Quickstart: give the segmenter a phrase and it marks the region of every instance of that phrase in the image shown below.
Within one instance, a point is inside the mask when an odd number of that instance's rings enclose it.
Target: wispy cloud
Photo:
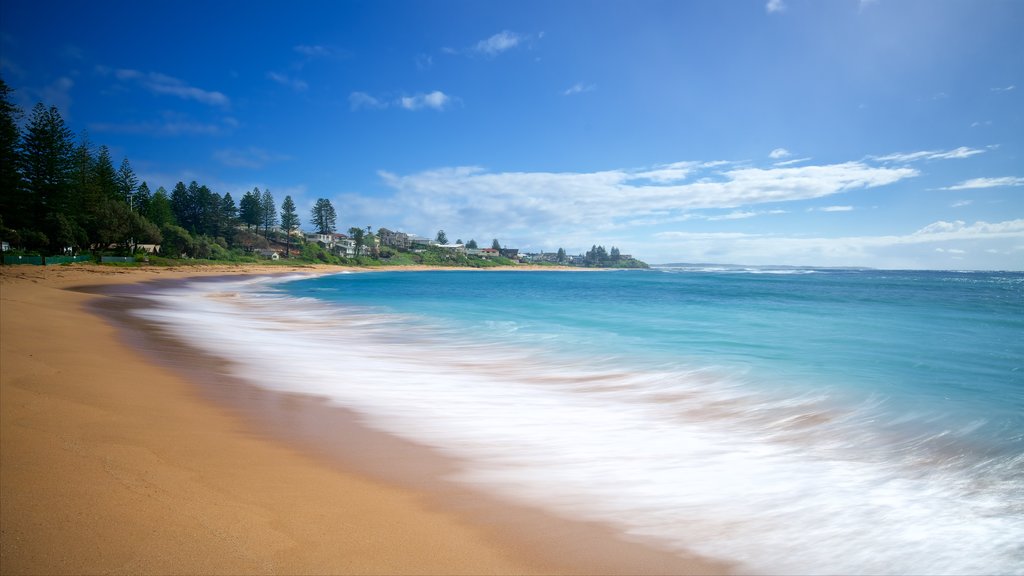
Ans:
[[[788,157],[792,155],[792,153],[784,148],[776,148],[769,153],[769,157],[776,160]]]
[[[408,110],[418,110],[428,108],[440,111],[445,109],[452,101],[451,97],[440,91],[434,91],[426,94],[421,93],[413,96],[404,96],[398,99],[398,105],[402,108]]]
[[[803,157],[805,158],[800,158],[783,161],[773,163],[774,166],[779,167],[789,166],[800,163],[806,162],[812,159],[811,157]]]
[[[589,92],[596,90],[596,85],[592,84],[577,83],[569,88],[563,91],[563,95],[569,96],[582,93]]]
[[[135,82],[144,88],[156,94],[169,95],[188,100],[193,100],[207,105],[226,106],[230,104],[229,98],[221,92],[206,90],[192,86],[181,80],[161,73],[153,72],[143,72],[131,69],[118,69],[113,71],[113,75],[119,80]],[[104,72],[108,69],[99,66],[98,71]]]
[[[808,211],[829,212],[847,212],[855,210],[853,206],[845,205],[835,205],[833,206],[828,206],[817,208],[812,208]]]
[[[161,136],[207,135],[212,136],[227,133],[238,126],[237,120],[230,118],[224,118],[220,123],[200,122],[181,115],[167,114],[164,119],[160,121],[117,123],[89,123],[89,130],[96,132],[120,133],[129,134],[141,134]]]
[[[506,30],[478,42],[474,47],[475,51],[492,56],[496,55],[516,47],[526,38],[522,35]]]
[[[290,88],[296,91],[304,91],[308,89],[308,83],[298,78],[294,78],[283,74],[271,71],[272,72],[267,72],[267,78],[277,83]]]
[[[768,0],[765,6],[766,12],[770,14],[783,12],[787,8],[783,0]]]
[[[364,92],[352,92],[349,97],[349,101],[351,110],[370,109],[384,109],[393,107],[411,111],[430,109],[442,111],[450,106],[455,99],[441,91],[435,91],[427,93],[420,93],[410,96],[403,96],[389,100],[384,98],[379,98]]]
[[[259,169],[270,163],[282,161],[289,159],[289,157],[284,155],[272,153],[261,148],[255,147],[248,147],[243,149],[223,149],[214,152],[213,157],[225,166],[239,168]]]
[[[972,204],[972,200],[959,200],[950,205],[950,207],[955,208],[963,207]]]
[[[925,160],[962,159],[986,152],[985,150],[968,148],[969,147],[960,147],[947,151],[921,151],[906,153],[898,153],[881,156],[872,157],[873,160],[884,162],[897,162],[904,163]]]
[[[1024,186],[1024,177],[981,177],[979,178],[969,179],[955,185],[943,188],[941,190],[954,190],[977,189],[1000,187],[1007,187]]]
[[[364,92],[352,92],[349,96],[350,110],[371,109],[383,109],[388,107],[388,103]]]
[[[787,210],[775,209],[776,210],[758,211],[752,211],[748,210],[744,211],[733,211],[723,215],[709,216],[703,219],[710,221],[735,220],[752,218],[757,216],[766,215],[774,215],[787,213]]]
[[[1010,86],[1002,87],[997,87],[991,88],[992,93],[993,92],[1008,92],[1012,91],[1016,89],[1016,85],[1008,85]]]
[[[858,162],[787,168],[730,168],[728,164],[711,167],[702,162],[681,162],[639,170],[614,170],[581,173],[521,172],[490,172],[478,167],[444,168],[405,175],[380,172],[383,182],[395,190],[392,213],[402,212],[408,225],[421,227],[443,222],[490,229],[531,231],[553,227],[566,230],[609,230],[638,219],[660,222],[674,221],[695,210],[749,207],[757,204],[790,202],[819,198],[863,188],[879,187],[917,176],[919,171],[908,167],[880,167]],[[738,210],[727,219],[747,218],[751,209]]]
[[[68,116],[72,102],[71,91],[75,84],[70,77],[62,76],[37,91],[42,101],[50,105],[56,106],[65,116]]]
[[[993,267],[1004,261],[997,256],[1014,252],[1024,239],[1024,219],[992,223],[981,221],[970,224],[963,221],[937,221],[908,234],[896,235],[833,237],[798,237],[775,234],[755,234],[728,232],[667,231],[654,234],[651,247],[671,255],[674,261],[719,261],[755,264],[776,264],[780,262],[810,265],[869,265],[896,268],[916,268],[940,266],[940,262],[929,260],[928,254],[960,255],[967,252],[959,246],[970,245],[985,253],[996,255],[994,259],[975,263],[981,267]]]

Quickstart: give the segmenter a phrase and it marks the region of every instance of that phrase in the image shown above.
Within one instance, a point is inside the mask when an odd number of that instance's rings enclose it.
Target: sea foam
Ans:
[[[1024,455],[974,458],[957,433],[901,434],[900,421],[878,422],[886,398],[868,398],[849,406],[824,393],[785,394],[748,385],[755,376],[713,365],[671,364],[622,367],[614,355],[558,353],[519,338],[480,341],[424,316],[394,313],[383,307],[349,306],[290,296],[274,289],[283,279],[253,279],[215,283],[197,282],[148,294],[153,305],[135,311],[189,343],[228,360],[234,374],[258,387],[319,396],[359,413],[373,428],[435,447],[463,463],[452,481],[469,483],[514,500],[573,518],[604,522],[631,538],[738,563],[746,573],[1024,573]],[[515,323],[497,323],[496,331],[516,332]]]

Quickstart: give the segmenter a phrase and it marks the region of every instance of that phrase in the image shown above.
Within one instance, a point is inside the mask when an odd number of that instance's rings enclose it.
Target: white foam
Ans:
[[[872,426],[873,405],[837,411],[825,397],[769,397],[715,371],[679,367],[623,371],[587,358],[575,359],[545,354],[543,350],[470,342],[421,320],[368,309],[342,309],[311,299],[294,299],[265,290],[269,280],[194,285],[150,296],[160,305],[137,312],[206,350],[230,360],[237,375],[264,388],[319,395],[364,414],[371,425],[393,434],[428,443],[468,462],[457,478],[570,517],[604,521],[633,536],[741,563],[746,571],[769,573],[1024,573],[1024,493],[1021,480],[1024,457],[986,467],[952,460],[922,464],[908,446],[889,446]]]

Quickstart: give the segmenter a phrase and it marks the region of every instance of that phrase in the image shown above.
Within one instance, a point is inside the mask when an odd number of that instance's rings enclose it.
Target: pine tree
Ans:
[[[333,233],[336,229],[336,213],[334,208],[329,200],[324,198],[320,198],[316,202],[312,210],[311,217],[311,222],[319,234],[328,234]]]
[[[439,244],[444,245],[448,244],[448,239],[444,230],[443,229],[438,231],[435,241]]]
[[[5,226],[13,228],[21,228],[24,217],[28,210],[28,204],[19,168],[20,156],[18,149],[20,136],[18,124],[23,112],[11,102],[10,95],[12,91],[0,77],[0,218]]]
[[[476,249],[479,247],[478,246],[477,242],[473,239],[472,239],[467,243],[466,247],[469,249]]]
[[[147,184],[144,180],[138,187],[135,192],[134,211],[145,216],[148,214],[150,204],[152,200],[152,195]]]
[[[287,195],[281,207],[281,225],[286,237],[286,257],[290,256],[290,247],[291,233],[299,227],[299,218],[295,210],[295,205],[290,195]]]
[[[157,189],[150,201],[146,215],[147,219],[160,229],[167,225],[173,225],[177,222],[175,220],[171,201],[167,194],[166,190],[162,186]]]
[[[265,189],[262,194],[260,201],[261,223],[264,228],[264,238],[269,239],[270,228],[276,226],[278,222],[277,211],[272,194],[269,189]]]
[[[106,145],[101,145],[93,167],[96,186],[98,187],[100,194],[104,199],[119,200],[124,200],[120,193],[117,178],[117,174],[113,166],[109,150]]]
[[[243,196],[240,202],[239,213],[239,217],[249,231],[254,225],[257,229],[257,234],[261,222],[262,212],[260,204],[262,199],[260,190],[257,186],[253,191],[247,191]]]
[[[115,180],[120,198],[128,205],[131,211],[137,210],[135,192],[138,187],[138,179],[131,167],[126,156],[123,160],[119,169],[115,176]]]
[[[27,217],[31,219],[25,226],[29,228],[40,228],[49,212],[64,213],[69,209],[69,195],[73,161],[74,145],[71,132],[66,126],[56,107],[47,108],[40,102],[33,109],[22,140],[20,157],[23,176],[27,190],[26,199]]]
[[[500,250],[501,246],[498,239],[497,240],[496,238],[492,240],[492,249],[496,250]]]

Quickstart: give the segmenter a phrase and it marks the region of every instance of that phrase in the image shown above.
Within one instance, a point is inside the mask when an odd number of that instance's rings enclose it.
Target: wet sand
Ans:
[[[23,266],[0,268],[0,431],[0,573],[306,573],[722,573],[726,568],[618,539],[606,528],[558,519],[443,481],[456,464],[422,447],[368,430],[351,413],[307,397],[261,391],[231,379],[214,360],[109,312],[110,303],[131,293],[108,288],[150,280],[245,273],[332,272],[338,267],[215,267],[191,269],[129,269],[80,265],[44,268]],[[105,285],[105,296],[79,287]],[[103,317],[88,312],[108,307]]]

